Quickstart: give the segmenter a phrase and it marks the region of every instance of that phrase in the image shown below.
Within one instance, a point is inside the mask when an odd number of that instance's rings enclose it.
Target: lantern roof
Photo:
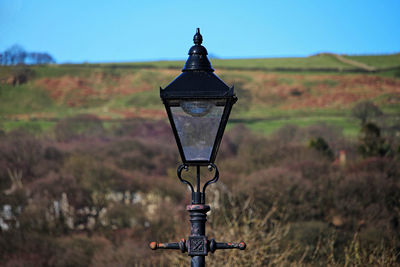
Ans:
[[[231,88],[222,81],[218,76],[213,73],[215,69],[212,69],[211,64],[207,57],[207,51],[205,47],[201,45],[203,39],[198,28],[193,40],[195,45],[190,48],[189,53],[189,57],[180,75],[175,79],[164,89],[160,88],[160,95],[162,99],[181,98],[205,98],[209,97],[216,98],[234,97],[233,88]]]
[[[160,88],[160,94],[161,98],[165,99],[172,98],[191,98],[189,97],[204,98],[210,97],[212,98],[216,97],[218,98],[231,97],[234,95],[233,91],[233,87],[230,87],[223,82],[218,76],[211,72],[205,72],[201,71],[197,72],[189,71],[191,72],[184,72],[180,75],[174,80],[164,89]]]

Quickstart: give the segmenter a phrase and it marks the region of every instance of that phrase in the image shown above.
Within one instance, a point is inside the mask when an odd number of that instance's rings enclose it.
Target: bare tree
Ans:
[[[379,107],[373,103],[369,101],[362,101],[354,106],[351,111],[351,115],[356,118],[361,120],[361,124],[364,125],[368,122],[367,121],[374,117],[377,117],[383,115],[383,113]]]
[[[7,65],[11,65],[24,64],[27,54],[26,52],[21,46],[17,45],[13,45],[13,46],[6,50],[2,55],[2,64]]]
[[[32,64],[44,64],[55,63],[55,61],[52,57],[52,56],[47,53],[41,53],[33,52],[28,54],[28,58]]]
[[[28,64],[44,64],[55,63],[54,59],[51,55],[47,53],[31,52],[29,53],[24,50],[21,46],[17,45],[13,45],[13,46],[9,48],[2,53],[0,55],[0,64],[3,65],[15,65],[24,64],[28,61]]]

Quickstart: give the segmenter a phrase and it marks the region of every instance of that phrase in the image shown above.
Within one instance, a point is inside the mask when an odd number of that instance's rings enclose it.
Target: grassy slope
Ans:
[[[390,74],[388,78],[381,78],[373,74],[361,74],[322,72],[268,72],[264,70],[281,68],[294,69],[354,69],[354,67],[339,61],[333,56],[326,54],[304,58],[280,58],[224,60],[212,60],[216,73],[229,84],[234,84],[240,99],[232,114],[231,126],[238,123],[244,123],[252,129],[268,135],[285,124],[305,126],[323,122],[343,128],[345,135],[354,136],[358,133],[358,122],[348,116],[350,108],[358,101],[368,99],[376,102],[387,114],[396,115],[400,113],[398,84],[399,79]],[[184,62],[180,61],[164,61],[160,62],[108,64],[58,65],[50,66],[34,66],[35,79],[21,86],[0,85],[0,127],[6,130],[21,126],[36,131],[51,129],[58,119],[65,117],[83,113],[95,114],[112,124],[114,119],[124,119],[134,117],[165,119],[165,115],[159,98],[158,87],[167,85],[178,73]],[[357,56],[348,58],[379,68],[399,66],[399,54],[389,56]],[[0,75],[6,77],[13,69],[0,66]]]
[[[389,55],[361,56],[346,56],[347,58],[372,66],[379,68],[387,68],[400,67],[400,53],[396,53],[398,54]]]
[[[307,57],[294,57],[272,58],[239,59],[211,59],[214,68],[233,69],[248,69],[271,70],[295,70],[304,69],[305,71],[310,70],[318,70],[318,69],[335,71],[346,70],[360,70],[357,67],[340,61],[335,55],[329,54],[321,54]],[[400,52],[399,54],[385,55],[361,56],[344,56],[346,58],[362,63],[378,68],[385,68],[400,67]],[[134,67],[171,68],[181,69],[186,61],[153,61],[151,62],[121,63],[117,66]],[[111,65],[116,65],[113,63],[108,64],[100,64],[104,66]]]
[[[342,63],[330,55],[321,55],[319,56],[291,58],[271,58],[249,59],[213,59],[212,64],[214,68],[241,69],[277,69],[281,68],[294,69],[304,68],[305,69],[316,69],[320,68],[329,69],[329,68],[336,69],[351,69],[354,67]],[[135,63],[139,66],[142,65],[163,68],[182,68],[185,62],[183,61],[153,61],[155,62],[141,63]],[[132,63],[125,63],[128,65]]]

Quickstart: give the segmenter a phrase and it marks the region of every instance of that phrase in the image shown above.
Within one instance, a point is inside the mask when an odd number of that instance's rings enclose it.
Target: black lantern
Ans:
[[[220,249],[237,249],[244,250],[246,246],[245,242],[235,243],[217,242],[213,239],[209,239],[205,234],[207,212],[211,209],[205,202],[205,193],[207,186],[218,181],[219,177],[219,172],[217,167],[214,163],[219,146],[233,105],[237,100],[232,88],[228,87],[224,82],[215,75],[207,56],[207,51],[201,44],[203,39],[198,28],[193,40],[195,44],[189,51],[189,57],[180,75],[164,89],[160,88],[160,94],[167,112],[176,140],[183,163],[177,170],[177,175],[180,181],[188,186],[191,191],[191,204],[186,208],[190,215],[191,233],[187,240],[183,239],[179,242],[173,243],[164,243],[150,242],[150,248],[154,250],[159,249],[176,249],[191,256],[191,267],[205,267],[205,256]],[[196,188],[187,180],[182,177],[182,170],[188,170],[190,166],[194,166],[197,172],[196,179]],[[204,183],[201,191],[200,166],[207,166],[210,172],[214,171],[214,177]]]
[[[202,37],[198,27],[197,32],[194,37],[194,44],[189,51],[189,57],[183,69],[181,74],[164,89],[160,88],[160,94],[166,109],[176,140],[183,163],[187,165],[207,165],[214,162],[232,106],[237,100],[233,88],[228,86],[220,79],[215,75],[207,56],[207,51],[205,47],[201,45],[202,41]]]

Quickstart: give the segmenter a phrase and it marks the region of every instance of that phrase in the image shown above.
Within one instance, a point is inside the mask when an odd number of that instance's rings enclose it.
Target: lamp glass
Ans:
[[[224,113],[225,103],[220,101],[206,99],[208,100],[181,100],[178,105],[171,106],[171,112],[178,135],[182,146],[183,152],[187,161],[209,161],[211,156],[223,113]]]

